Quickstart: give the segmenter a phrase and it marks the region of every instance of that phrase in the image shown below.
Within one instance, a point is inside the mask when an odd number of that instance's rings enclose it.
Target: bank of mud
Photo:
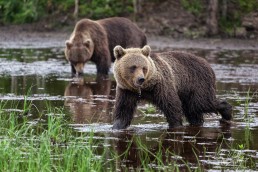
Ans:
[[[0,29],[0,48],[10,49],[10,48],[14,49],[19,48],[51,48],[56,47],[60,48],[65,46],[65,40],[68,39],[71,33],[71,29],[64,29],[59,31],[47,31],[41,32],[22,28],[24,27],[14,26],[2,26]],[[217,49],[240,50],[258,50],[258,40],[240,39],[230,39],[210,38],[188,39],[177,39],[163,36],[147,35],[148,39],[148,43],[153,49],[158,50],[163,50],[176,48],[183,49]]]

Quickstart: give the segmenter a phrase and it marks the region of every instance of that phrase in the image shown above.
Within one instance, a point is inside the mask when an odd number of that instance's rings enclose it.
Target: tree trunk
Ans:
[[[210,35],[214,35],[218,34],[218,0],[209,0],[208,9],[208,13],[207,24],[208,34]]]
[[[141,11],[141,0],[133,0],[134,12],[134,21],[136,21],[136,17],[140,12],[141,14],[142,9]]]
[[[75,0],[75,5],[74,12],[73,17],[74,15],[75,23],[78,19],[79,5],[79,0]]]
[[[227,17],[227,0],[223,0],[222,3],[222,17],[225,18]]]

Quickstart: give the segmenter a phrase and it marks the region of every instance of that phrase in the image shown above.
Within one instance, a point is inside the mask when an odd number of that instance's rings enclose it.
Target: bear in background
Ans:
[[[228,124],[232,118],[232,106],[224,100],[222,101],[216,98],[215,91],[215,76],[214,72],[206,60],[191,54],[176,51],[159,53],[151,53],[151,48],[147,45],[142,48],[134,48],[124,49],[120,46],[116,46],[114,49],[114,54],[116,59],[114,65],[114,75],[117,83],[116,92],[116,99],[114,113],[114,120],[113,129],[124,129],[130,125],[139,100],[143,99],[149,101],[155,105],[164,113],[170,128],[182,126],[182,118],[184,114],[190,125],[202,125],[204,121],[203,118],[203,114],[208,113],[220,113],[222,117],[221,121]]]
[[[147,40],[145,34],[132,22],[128,19],[120,17],[115,17],[111,18],[108,18],[95,21],[88,19],[83,19],[78,21],[71,35],[69,40],[66,41],[65,55],[67,60],[71,63],[71,68],[72,76],[76,76],[83,74],[83,69],[86,62],[91,61],[95,63],[97,68],[97,73],[100,74],[108,75],[109,69],[112,63],[115,59],[113,53],[113,49],[116,45],[120,45],[126,48],[135,47],[142,47],[147,44]]]

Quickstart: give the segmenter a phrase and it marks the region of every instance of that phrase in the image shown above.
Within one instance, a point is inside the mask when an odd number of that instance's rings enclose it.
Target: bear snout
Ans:
[[[75,71],[76,71],[76,75],[79,76],[83,74],[84,64],[82,63],[78,63],[74,65]]]
[[[141,85],[142,85],[145,80],[145,78],[143,77],[139,77],[138,80],[138,84]]]

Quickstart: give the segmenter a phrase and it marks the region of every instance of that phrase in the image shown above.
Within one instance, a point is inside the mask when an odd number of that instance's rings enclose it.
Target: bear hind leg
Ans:
[[[191,124],[189,125],[195,126],[199,126],[203,125],[204,119],[203,120],[203,115],[202,113],[190,112],[185,112],[185,114],[187,121]]]
[[[195,102],[198,102],[198,98],[196,101],[193,96],[191,99],[182,99],[183,104],[183,108],[184,114],[186,118],[190,125],[196,126],[200,126],[202,125],[204,121],[203,116],[203,112],[200,110],[199,110],[200,105],[197,103]]]

